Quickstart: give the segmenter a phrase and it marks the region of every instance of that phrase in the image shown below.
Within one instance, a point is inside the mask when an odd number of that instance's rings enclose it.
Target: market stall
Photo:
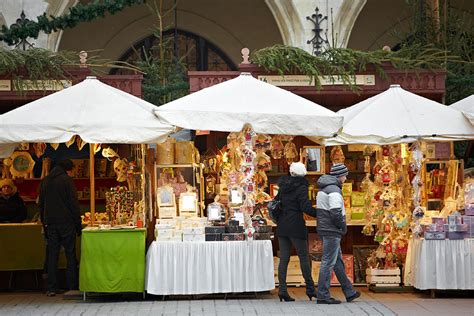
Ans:
[[[405,265],[405,258],[408,258],[405,274],[405,284],[413,284],[425,289],[426,284],[409,280],[425,280],[426,270],[412,268],[425,266],[427,258],[441,258],[448,251],[456,251],[447,256],[454,260],[463,256],[459,247],[449,247],[461,243],[451,242],[451,239],[469,238],[472,226],[462,221],[470,221],[469,215],[464,220],[454,212],[465,207],[462,187],[463,183],[463,163],[455,158],[451,141],[474,139],[474,128],[461,113],[433,101],[426,99],[404,90],[397,85],[392,85],[389,90],[338,112],[345,117],[343,128],[335,137],[323,141],[329,145],[352,144],[369,144],[359,147],[365,159],[365,168],[366,176],[359,185],[362,201],[361,206],[367,220],[375,222],[375,231],[369,223],[362,229],[364,234],[373,235],[379,246],[369,257],[367,282],[379,286],[398,286],[402,281],[399,267]],[[430,270],[432,279],[437,280],[444,278],[436,273],[445,273],[436,267]],[[465,269],[456,269],[457,278],[469,279],[472,274],[464,275]],[[435,248],[432,241],[427,239],[440,239]],[[429,285],[447,286],[436,282]],[[470,249],[466,241],[465,248]],[[375,161],[371,160],[375,154]]]
[[[163,138],[174,130],[172,126],[165,124],[160,124],[153,112],[155,106],[147,102],[105,84],[93,77],[89,77],[83,82],[32,102],[0,116],[0,150],[5,156],[3,172],[5,177],[12,177],[20,179],[31,179],[33,164],[30,152],[19,143],[33,143],[34,153],[43,163],[42,177],[48,174],[52,162],[43,156],[46,147],[52,147],[55,151],[61,143],[66,143],[67,148],[75,143],[80,150],[89,142],[89,161],[76,161],[74,172],[80,174],[79,178],[90,180],[87,190],[81,190],[81,196],[90,200],[90,214],[84,215],[85,223],[93,225],[95,220],[100,219],[100,227],[95,226],[86,230],[108,230],[120,228],[129,228],[119,236],[135,235],[133,228],[143,227],[151,216],[150,197],[147,193],[145,166],[145,148],[143,144],[160,142]],[[143,284],[143,277],[145,257],[145,243],[144,238],[123,237],[133,244],[131,248],[143,250],[133,258],[143,262],[142,275],[136,274],[136,283]],[[86,245],[82,244],[81,271],[84,275],[90,275],[88,268],[95,266],[94,260],[99,258],[92,253],[87,241]],[[105,187],[95,190],[95,180],[96,172],[103,177],[109,175],[113,177],[120,186],[111,188]],[[94,286],[86,282],[86,291],[99,291],[108,288],[114,290],[143,291],[143,285],[140,290],[135,287]],[[95,216],[95,199],[100,197],[105,203],[105,211],[99,216]],[[103,157],[98,166],[94,166],[97,154]],[[132,146],[118,147],[114,144],[132,144]],[[116,264],[112,259],[103,262]],[[146,233],[139,229],[141,237]],[[120,250],[119,248],[110,248],[111,251]],[[80,277],[81,281],[89,279]]]
[[[249,74],[243,73],[239,77],[192,94],[164,105],[156,110],[157,117],[165,123],[188,129],[221,131],[230,132],[226,139],[225,148],[217,155],[204,155],[201,160],[197,159],[192,145],[183,152],[178,149],[180,145],[168,141],[157,153],[163,152],[160,159],[167,158],[157,166],[157,178],[157,211],[156,240],[148,250],[146,286],[148,292],[155,294],[199,294],[270,290],[274,288],[273,254],[271,226],[262,210],[271,197],[266,191],[268,187],[266,172],[272,168],[268,154],[273,140],[274,155],[287,166],[301,157],[290,135],[296,134],[326,137],[333,135],[340,127],[342,120],[332,112],[305,99],[256,79]],[[189,156],[188,164],[197,163],[201,165],[199,173],[200,186],[206,192],[203,200],[196,188],[186,189],[191,181],[181,181],[184,165],[177,165],[178,154],[180,158]],[[204,254],[191,260],[190,254]],[[210,270],[204,279],[203,269]],[[206,212],[206,218],[196,216]],[[309,120],[315,124],[308,125]]]

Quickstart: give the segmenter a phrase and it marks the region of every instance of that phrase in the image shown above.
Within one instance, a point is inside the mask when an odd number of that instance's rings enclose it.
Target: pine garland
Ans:
[[[276,45],[255,51],[251,55],[251,61],[269,71],[273,71],[280,74],[297,73],[306,75],[315,80],[316,88],[321,90],[321,84],[319,76],[327,76],[333,81],[339,79],[353,91],[358,91],[359,87],[354,84],[354,76],[359,72],[366,70],[367,66],[372,65],[380,76],[384,79],[388,78],[383,68],[383,63],[390,62],[395,68],[404,70],[421,68],[433,70],[444,68],[446,61],[453,63],[467,63],[456,56],[448,55],[445,51],[429,45],[419,45],[403,46],[399,51],[389,51],[379,50],[367,52],[344,48],[330,48],[317,57],[299,48],[282,45]]]
[[[33,21],[29,21],[23,26],[10,28],[3,25],[0,32],[0,40],[11,46],[16,45],[23,39],[30,38],[37,39],[40,31],[50,34],[50,33],[75,27],[79,22],[89,22],[100,17],[104,17],[106,13],[113,14],[119,12],[128,7],[138,4],[142,4],[146,0],[104,0],[102,1],[96,0],[91,3],[85,5],[80,3],[69,9],[69,13],[60,17],[46,16],[46,13],[37,17],[37,22]]]
[[[53,80],[70,79],[71,77],[67,71],[67,67],[79,67],[79,53],[70,51],[65,51],[53,52],[47,49],[33,48],[27,50],[15,49],[11,50],[0,48],[0,75],[6,75],[11,74],[13,78],[13,86],[15,90],[22,91],[24,86],[24,80],[31,82],[33,86],[39,90],[43,88],[41,85],[43,80]],[[113,61],[106,59],[101,59],[99,56],[95,55],[96,51],[91,51],[89,55],[86,66],[91,69],[94,73],[105,73],[108,68],[123,68],[141,72],[138,68],[125,62]]]

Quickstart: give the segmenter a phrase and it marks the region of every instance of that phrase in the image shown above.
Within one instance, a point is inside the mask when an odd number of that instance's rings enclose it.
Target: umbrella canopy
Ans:
[[[175,128],[170,125],[161,123],[154,114],[155,106],[139,98],[103,83],[94,77],[87,77],[84,81],[68,88],[29,103],[0,116],[0,154],[7,156],[13,149],[16,143],[30,142],[60,143],[69,141],[73,135],[79,135],[86,143],[123,143],[134,144],[159,142]]]
[[[470,122],[474,125],[474,95],[465,98],[451,105],[450,107],[457,110],[461,111],[468,118]]]
[[[325,141],[326,145],[349,144],[390,144],[412,142],[420,139],[431,140],[457,140],[474,138],[474,128],[461,113],[446,106],[402,89],[399,85],[392,85],[389,89],[375,96],[360,102],[348,108],[336,112],[344,117],[344,122],[342,130],[338,135]]]
[[[326,137],[331,136],[340,129],[342,122],[342,117],[323,107],[287,91],[256,79],[248,73],[243,73],[238,77],[204,89],[161,106],[156,111],[157,116],[165,122],[183,128],[198,130],[226,131],[233,132],[240,131],[246,123],[250,124],[255,132],[259,133],[316,136]]]

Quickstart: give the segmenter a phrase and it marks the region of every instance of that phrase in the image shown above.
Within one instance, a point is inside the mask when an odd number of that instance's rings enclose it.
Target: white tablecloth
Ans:
[[[474,239],[454,240],[432,240],[416,239],[411,241],[410,240],[405,268],[405,273],[404,277],[405,285],[413,285],[415,288],[424,290],[429,289],[447,289],[474,290]]]
[[[232,241],[202,242],[153,242],[147,251],[145,288],[148,293],[158,295],[202,294],[217,293],[233,293],[267,291],[275,288],[273,254],[271,240],[259,240],[257,241]]]

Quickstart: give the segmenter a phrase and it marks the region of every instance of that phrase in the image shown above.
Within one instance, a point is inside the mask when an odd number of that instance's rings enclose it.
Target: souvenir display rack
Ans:
[[[155,178],[157,182],[155,215],[159,218],[173,218],[181,214],[180,207],[180,196],[189,193],[196,193],[196,199],[194,216],[203,216],[204,202],[204,189],[202,185],[203,181],[202,170],[202,164],[193,162],[185,164],[155,164]],[[167,186],[170,190],[169,193],[165,190]],[[162,193],[160,199],[160,191]]]

